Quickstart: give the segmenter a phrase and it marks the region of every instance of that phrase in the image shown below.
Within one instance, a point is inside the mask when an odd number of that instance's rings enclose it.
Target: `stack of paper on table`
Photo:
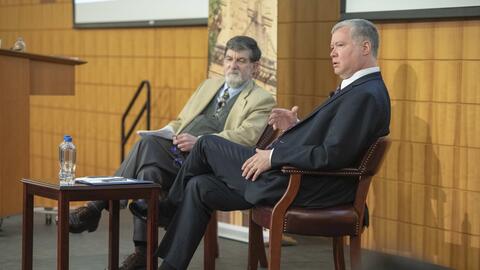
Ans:
[[[79,183],[89,185],[115,185],[136,184],[152,184],[153,182],[154,181],[149,181],[143,180],[133,179],[117,176],[85,176],[87,177],[83,177],[75,178],[75,183]]]

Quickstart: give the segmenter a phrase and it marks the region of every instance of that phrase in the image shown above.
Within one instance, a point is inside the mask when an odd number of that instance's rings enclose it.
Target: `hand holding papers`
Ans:
[[[157,136],[166,139],[171,140],[175,134],[172,128],[173,127],[167,126],[157,130],[138,130],[137,133],[139,135],[142,137],[149,136]]]

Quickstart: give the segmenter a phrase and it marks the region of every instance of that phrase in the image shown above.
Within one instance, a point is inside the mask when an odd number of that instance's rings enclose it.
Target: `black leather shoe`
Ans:
[[[166,200],[161,200],[163,201],[159,201],[158,207],[159,211],[158,216],[158,226],[160,227],[167,228],[173,216],[174,210],[167,206],[168,204]],[[145,222],[147,222],[148,210],[148,205],[146,201],[142,199],[131,202],[129,205],[129,208],[133,215]]]
[[[147,221],[148,210],[148,206],[147,202],[143,199],[139,199],[134,201],[129,204],[129,208],[133,215],[145,222]]]
[[[101,216],[101,212],[93,207],[89,206],[84,206],[76,209],[69,214],[69,231],[72,233],[80,233],[84,231],[88,230],[88,232],[92,232],[96,230],[98,226]]]
[[[139,252],[135,252],[126,257],[122,264],[119,268],[119,270],[132,270],[145,269],[146,265],[146,255],[142,253]]]

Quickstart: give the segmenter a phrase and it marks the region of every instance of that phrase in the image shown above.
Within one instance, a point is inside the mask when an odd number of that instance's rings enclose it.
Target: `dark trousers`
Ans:
[[[169,140],[155,136],[146,136],[137,142],[114,175],[128,178],[153,181],[162,185],[162,188],[166,193],[172,184],[179,169],[174,162],[174,157],[170,149],[173,145],[171,140]],[[146,223],[134,216],[134,225],[133,240],[137,242],[147,242],[147,236]],[[106,202],[102,201],[92,202],[97,209],[103,209],[107,207]]]
[[[232,143],[217,136],[202,136],[197,142],[179,172],[168,194],[168,200],[175,205],[177,209],[163,239],[160,244],[158,253],[167,263],[180,270],[186,269],[205,232],[213,210],[221,210],[226,211],[248,209],[254,206],[244,199],[244,194],[247,181],[242,175],[241,167],[244,161],[255,153],[254,149]]]

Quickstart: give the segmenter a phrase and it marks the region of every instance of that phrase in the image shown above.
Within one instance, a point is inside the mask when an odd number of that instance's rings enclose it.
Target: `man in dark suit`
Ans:
[[[283,195],[288,183],[288,177],[280,171],[281,166],[288,165],[306,169],[334,169],[343,167],[354,166],[363,153],[376,139],[389,133],[390,111],[390,100],[376,62],[379,41],[376,27],[369,21],[357,19],[340,22],[333,27],[331,42],[331,56],[334,72],[343,79],[340,88],[327,100],[302,121],[297,120],[297,106],[290,110],[274,108],[268,122],[284,132],[267,150],[251,149],[214,136],[203,136],[196,144],[176,178],[166,200],[160,204],[160,214],[171,218],[167,231],[159,247],[159,256],[164,259],[159,269],[186,269],[206,229],[212,210],[239,210],[248,209],[258,204],[274,204]],[[309,207],[326,207],[354,201],[356,186],[353,181],[334,177],[304,177],[294,205]]]

